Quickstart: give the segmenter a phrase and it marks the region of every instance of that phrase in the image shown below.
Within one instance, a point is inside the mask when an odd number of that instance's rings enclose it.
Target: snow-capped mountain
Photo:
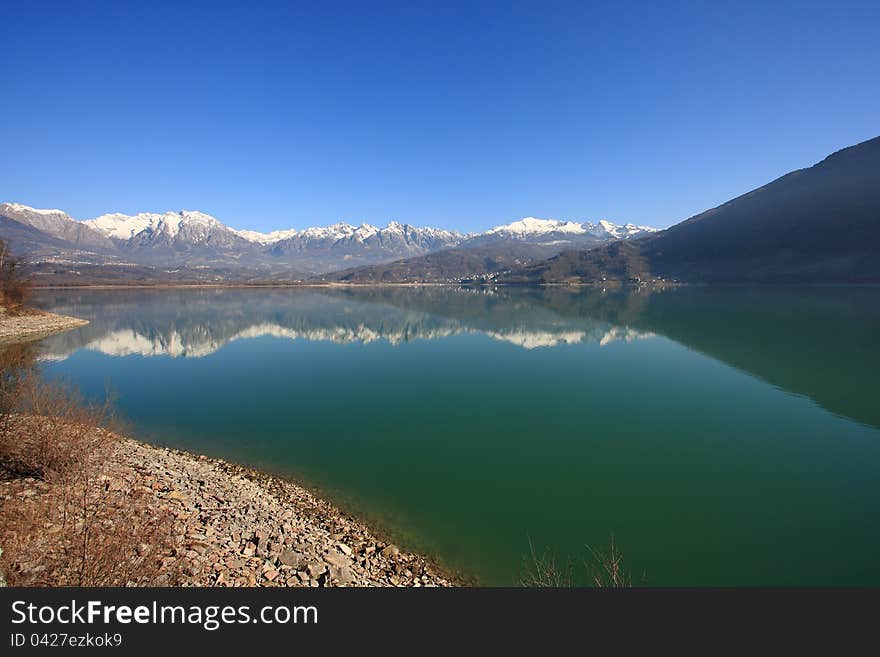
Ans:
[[[16,203],[2,203],[0,207],[0,215],[4,216],[43,232],[54,238],[68,242],[80,248],[93,248],[102,249],[113,248],[113,243],[100,231],[95,230],[86,223],[76,221],[63,211],[56,209],[38,209]]]
[[[279,240],[273,243],[272,252],[280,253],[303,252],[313,250],[335,250],[341,253],[350,253],[365,249],[385,252],[389,255],[404,257],[421,254],[458,245],[466,237],[460,233],[432,228],[418,228],[393,221],[381,229],[367,223],[356,227],[346,223],[338,223],[325,228],[309,228]]]
[[[265,245],[274,243],[287,238],[292,237],[299,233],[296,229],[280,230],[272,231],[268,233],[263,233],[251,230],[241,230],[231,229],[237,234],[247,240],[258,244]]]
[[[324,227],[312,227],[301,230],[285,229],[265,233],[251,230],[239,230],[227,227],[214,217],[204,213],[184,210],[179,212],[127,214],[115,213],[80,222],[113,239],[125,241],[141,236],[139,241],[158,239],[169,241],[180,239],[203,243],[218,233],[237,236],[253,244],[264,246],[275,245],[275,251],[302,251],[319,245],[324,248],[352,244],[374,244],[386,247],[403,244],[428,251],[455,246],[467,240],[482,236],[501,236],[525,241],[560,236],[571,238],[583,236],[599,239],[627,239],[640,236],[658,230],[650,227],[631,224],[618,225],[603,219],[596,223],[534,218],[529,217],[504,225],[494,227],[482,234],[466,235],[458,232],[428,227],[418,228],[391,220],[384,229],[367,223],[357,226],[343,222]],[[50,213],[64,213],[54,210],[33,212]]]
[[[192,255],[196,253],[209,259],[221,256],[232,257],[250,255],[252,243],[210,215],[201,212],[184,210],[179,212],[167,212],[163,214],[146,213],[130,216],[118,213],[103,215],[95,219],[81,222],[94,228],[117,242],[122,249],[130,251],[147,251],[158,257],[172,253],[186,252]]]
[[[315,227],[302,230],[291,229],[274,231],[266,233],[249,230],[232,230],[239,235],[252,242],[264,245],[273,244],[291,239],[296,246],[318,243],[335,243],[340,241],[365,242],[378,236],[378,241],[385,242],[392,241],[396,238],[425,246],[432,246],[436,244],[451,245],[460,242],[465,236],[457,232],[431,228],[417,228],[391,220],[384,229],[365,223],[356,226],[343,222],[324,227]]]
[[[127,240],[144,230],[159,223],[164,215],[149,213],[143,213],[132,216],[119,213],[104,214],[92,220],[86,220],[81,223],[90,226],[106,235],[107,237],[119,240]]]
[[[613,239],[628,239],[641,236],[656,231],[657,229],[645,226],[639,226],[629,223],[622,225],[618,225],[606,220],[601,220],[595,224],[588,222],[579,222],[528,217],[508,224],[494,227],[486,232],[486,236],[499,236],[529,241],[533,240],[591,238],[602,240]]]
[[[605,236],[617,239],[628,239],[640,237],[661,230],[652,227],[628,223],[621,225],[615,224],[606,220],[600,220],[594,229],[593,234],[599,236]]]
[[[392,221],[384,229],[364,223],[357,227],[347,223],[339,223],[324,227],[278,230],[267,233],[229,228],[214,217],[200,212],[182,211],[161,214],[145,213],[130,216],[118,213],[104,215],[82,222],[115,241],[124,250],[151,250],[155,256],[161,253],[211,249],[224,252],[232,251],[247,261],[264,260],[276,264],[298,260],[302,271],[322,271],[333,267],[335,261],[353,261],[366,264],[394,258],[416,255],[458,244],[465,237],[457,233],[430,228],[418,228]]]
[[[182,266],[243,267],[271,272],[293,271],[300,275],[320,274],[353,267],[386,263],[454,248],[486,247],[503,250],[513,242],[521,242],[545,255],[576,246],[597,244],[610,240],[637,237],[655,229],[629,224],[620,226],[604,220],[596,223],[527,218],[477,234],[469,234],[429,227],[416,227],[392,220],[383,228],[365,223],[356,226],[345,222],[303,229],[281,229],[265,233],[228,227],[214,216],[196,211],[128,214],[112,213],[80,221],[59,210],[41,210],[14,203],[0,204],[0,229],[8,233],[7,238],[35,261],[101,264],[106,261],[147,266],[178,267]],[[17,224],[33,229],[24,236],[14,229]],[[51,238],[41,241],[41,233]]]

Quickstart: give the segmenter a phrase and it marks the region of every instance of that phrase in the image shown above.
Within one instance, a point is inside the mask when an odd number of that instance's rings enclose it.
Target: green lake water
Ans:
[[[635,581],[653,585],[880,585],[880,288],[687,288],[656,292],[606,292],[560,288],[477,290],[443,288],[42,291],[36,301],[46,309],[91,320],[91,325],[43,340],[40,357],[46,376],[66,378],[89,395],[102,395],[108,384],[138,438],[233,460],[299,479],[392,535],[402,545],[425,552],[482,584],[517,584],[530,548],[574,561],[583,580],[586,545],[605,546],[612,534]]]

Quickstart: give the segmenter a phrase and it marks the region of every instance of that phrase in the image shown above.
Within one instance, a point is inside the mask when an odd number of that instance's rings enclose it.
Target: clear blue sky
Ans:
[[[263,230],[325,224],[337,221],[384,223],[390,219],[473,231],[526,216],[627,221],[664,227],[840,149],[880,134],[880,2],[555,3],[551,2],[282,2],[53,2],[0,0],[4,52],[0,62],[0,199],[66,210],[79,219],[102,213],[201,209],[235,227]]]

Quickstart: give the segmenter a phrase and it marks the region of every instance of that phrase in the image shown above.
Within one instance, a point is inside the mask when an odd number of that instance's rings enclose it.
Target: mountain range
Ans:
[[[340,223],[325,227],[264,233],[230,228],[208,214],[190,211],[132,215],[110,214],[78,222],[60,210],[39,210],[11,202],[0,205],[0,236],[51,282],[293,281],[360,283],[411,283],[422,282],[530,284],[564,283],[609,285],[678,282],[703,283],[880,283],[880,137],[838,151],[811,167],[796,171],[664,230],[630,224],[528,218],[472,234],[391,222],[385,227]]]
[[[631,224],[619,225],[604,220],[597,223],[528,218],[481,233],[463,234],[455,231],[390,222],[384,229],[367,224],[356,226],[344,223],[301,230],[278,230],[268,233],[230,228],[211,215],[196,211],[130,214],[112,213],[79,222],[61,210],[38,209],[15,203],[0,204],[0,236],[10,242],[14,251],[24,256],[41,272],[69,283],[85,270],[94,278],[101,272],[118,270],[120,278],[165,280],[190,276],[197,271],[221,278],[268,279],[300,279],[341,269],[385,263],[455,248],[477,249],[505,256],[518,253],[522,263],[548,257],[568,248],[592,245],[649,234],[656,229]]]
[[[768,184],[661,231],[631,235],[636,239],[610,240],[594,246],[567,248],[544,259],[520,258],[515,250],[482,252],[459,247],[390,264],[353,268],[334,274],[331,279],[351,283],[435,281],[489,282],[507,284],[633,284],[678,282],[701,283],[880,283],[880,137],[833,153],[814,166],[792,172]]]

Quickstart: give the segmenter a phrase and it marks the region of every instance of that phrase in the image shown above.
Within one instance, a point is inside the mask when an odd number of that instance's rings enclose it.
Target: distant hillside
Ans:
[[[768,184],[656,234],[626,243],[616,243],[584,251],[568,251],[542,262],[515,269],[499,278],[508,283],[587,282],[663,278],[692,282],[867,283],[880,282],[880,137],[834,153],[811,168],[794,171]]]
[[[653,228],[628,224],[620,226],[603,220],[596,224],[527,218],[468,238],[458,246],[422,256],[397,260],[386,264],[351,268],[315,278],[319,280],[328,280],[353,283],[387,283],[489,281],[501,274],[556,255],[567,249],[593,247],[605,244],[622,244],[657,231]]]
[[[457,283],[466,278],[490,278],[500,272],[507,271],[547,257],[547,248],[540,245],[523,243],[506,240],[492,245],[449,249],[418,257],[398,260],[387,264],[352,268],[312,279],[318,281],[331,281],[368,284],[377,283],[448,282]]]

